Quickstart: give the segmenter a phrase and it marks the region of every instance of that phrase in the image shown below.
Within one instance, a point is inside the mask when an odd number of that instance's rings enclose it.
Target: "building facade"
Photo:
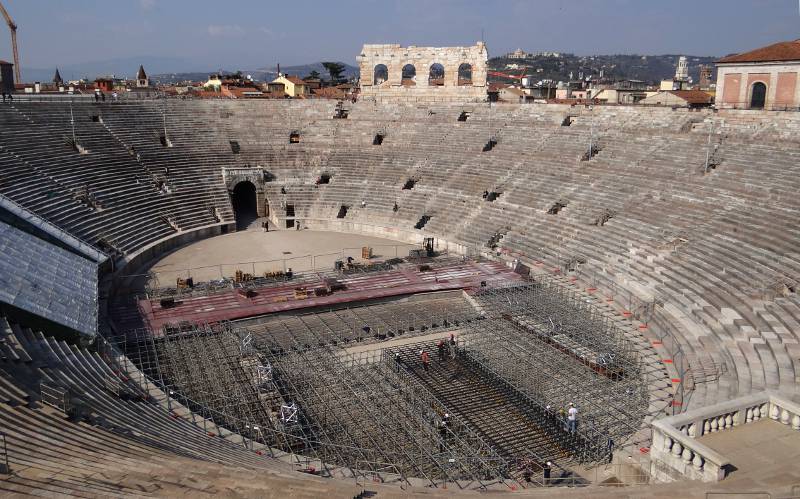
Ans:
[[[0,60],[0,93],[7,94],[11,94],[15,91],[15,86],[13,68],[14,65],[12,63]]]
[[[379,100],[392,99],[402,99],[433,102],[442,101],[485,101],[487,97],[487,90],[486,86],[488,53],[484,42],[477,42],[475,46],[463,47],[403,47],[397,44],[364,45],[360,54],[357,58],[360,70],[360,92],[362,98]]]
[[[309,95],[309,91],[305,81],[295,76],[288,76],[281,74],[269,84],[272,85],[282,84],[284,89],[285,94],[292,98],[296,98]]]
[[[136,88],[147,88],[150,86],[150,82],[142,65],[140,67],[137,73],[136,84]]]
[[[800,40],[781,42],[748,52],[725,57],[717,61],[716,107],[723,108],[784,110],[800,108],[800,86],[798,82],[800,75]]]

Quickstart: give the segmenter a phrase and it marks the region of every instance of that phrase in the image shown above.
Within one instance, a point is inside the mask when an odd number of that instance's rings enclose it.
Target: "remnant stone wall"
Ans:
[[[419,47],[413,46],[403,47],[398,44],[366,44],[357,58],[360,70],[360,81],[361,97],[366,99],[383,100],[404,100],[426,102],[466,101],[471,102],[487,100],[487,90],[486,86],[488,53],[484,42],[480,41],[473,46],[463,47]],[[429,75],[434,64],[440,64],[444,70],[444,79],[437,79],[439,84],[429,84]],[[459,78],[459,69],[462,64],[469,64],[471,71],[471,80]],[[414,67],[415,77],[403,81],[403,69],[407,64]],[[376,78],[376,68],[385,64],[387,72],[387,79]]]

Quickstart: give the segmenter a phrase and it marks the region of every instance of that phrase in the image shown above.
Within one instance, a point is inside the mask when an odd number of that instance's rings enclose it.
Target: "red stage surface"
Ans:
[[[488,283],[517,280],[521,277],[504,265],[496,262],[468,262],[449,265],[422,272],[415,268],[391,271],[348,275],[337,279],[347,288],[325,296],[313,296],[314,288],[325,286],[322,279],[295,284],[291,283],[254,289],[257,294],[250,298],[242,296],[235,290],[231,289],[207,296],[198,296],[176,299],[174,307],[162,308],[159,299],[140,300],[138,305],[145,324],[151,332],[159,333],[164,325],[178,323],[182,321],[198,324],[238,319],[296,309],[332,305],[378,298],[428,292],[479,287],[482,280]],[[311,291],[311,296],[301,299],[295,298],[295,289],[299,284]]]

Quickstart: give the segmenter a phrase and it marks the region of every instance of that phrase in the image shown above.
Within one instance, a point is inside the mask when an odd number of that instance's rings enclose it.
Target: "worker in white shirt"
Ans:
[[[568,429],[570,433],[576,433],[577,429],[577,419],[578,411],[573,403],[569,403],[569,408],[567,412],[567,417]]]

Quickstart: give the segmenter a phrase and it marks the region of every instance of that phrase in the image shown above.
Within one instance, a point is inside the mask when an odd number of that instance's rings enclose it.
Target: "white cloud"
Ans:
[[[209,25],[207,29],[209,35],[213,36],[228,37],[240,37],[245,35],[245,29],[238,25]]]
[[[156,0],[139,0],[140,7],[144,10],[150,10],[155,6],[156,2]]]

